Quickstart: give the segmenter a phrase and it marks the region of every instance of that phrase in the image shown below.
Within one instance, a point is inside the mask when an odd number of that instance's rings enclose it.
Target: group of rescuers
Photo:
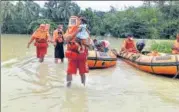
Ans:
[[[39,57],[39,62],[43,62],[44,58],[47,53],[48,44],[51,43],[54,45],[54,53],[55,63],[58,63],[59,58],[63,64],[64,58],[64,54],[65,54],[68,59],[67,76],[66,78],[67,82],[67,87],[71,87],[72,75],[77,73],[77,68],[79,71],[79,73],[81,77],[81,82],[85,87],[85,83],[86,79],[85,73],[88,73],[89,71],[87,63],[88,50],[91,49],[103,52],[108,52],[110,43],[106,40],[102,40],[92,39],[91,40],[89,32],[87,28],[87,23],[86,18],[82,17],[79,17],[80,23],[78,30],[74,33],[76,38],[74,39],[67,39],[67,38],[64,34],[63,29],[63,25],[58,25],[57,29],[53,31],[53,39],[51,39],[49,31],[51,25],[47,24],[41,24],[37,30],[33,33],[29,42],[28,43],[27,48],[29,48],[30,44],[35,40],[34,46],[36,46],[36,54],[38,59]],[[124,41],[122,46],[121,51],[128,52],[136,53],[140,53],[144,47],[145,46],[145,42],[144,41],[140,41],[136,44],[131,34],[129,34]],[[179,54],[179,34],[177,34],[176,38],[177,38],[172,48],[172,53],[175,54]],[[158,52],[154,51],[152,52],[147,55],[151,55],[155,56],[159,55]],[[67,46],[67,51],[64,53],[64,42]],[[69,58],[67,57],[71,57],[75,55],[75,59]]]

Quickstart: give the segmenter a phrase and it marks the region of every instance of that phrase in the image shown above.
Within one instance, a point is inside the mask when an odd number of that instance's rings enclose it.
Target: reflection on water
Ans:
[[[13,47],[8,45],[14,45],[15,51],[8,53],[4,50],[2,50],[3,63],[1,63],[1,76],[2,90],[1,94],[2,98],[2,111],[6,112],[51,112],[115,112],[179,112],[179,91],[178,87],[179,83],[178,79],[174,79],[152,75],[147,73],[142,72],[130,66],[124,62],[119,59],[116,66],[111,68],[105,69],[90,70],[90,72],[87,76],[87,83],[86,87],[83,87],[80,82],[80,76],[78,75],[74,76],[73,79],[72,88],[69,89],[65,87],[67,61],[65,58],[64,64],[55,64],[53,56],[53,46],[49,46],[49,51],[44,63],[39,63],[35,56],[33,47],[32,45],[27,54],[26,53],[26,49],[21,46],[23,45],[27,45],[22,42],[28,41],[28,38],[24,39],[24,37],[18,37],[18,41],[14,41],[13,44],[6,44],[11,42],[10,37],[7,37],[9,39],[4,39],[5,37],[1,37],[4,41],[3,45],[7,51]],[[110,39],[111,42],[114,42],[115,46],[118,46],[116,39]],[[25,50],[20,50],[21,54],[19,52],[20,47]]]
[[[88,108],[87,105],[88,101],[87,98],[87,94],[85,90],[83,89],[67,89],[65,92],[65,97],[62,103],[61,109],[59,109],[63,112],[88,112]]]

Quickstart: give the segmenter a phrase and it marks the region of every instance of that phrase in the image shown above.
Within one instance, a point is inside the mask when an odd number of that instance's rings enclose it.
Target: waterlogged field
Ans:
[[[2,35],[1,42],[1,99],[1,108],[2,112],[64,112],[132,112],[179,112],[179,91],[178,87],[179,83],[178,79],[174,79],[160,76],[152,75],[138,70],[132,67],[119,59],[116,66],[111,68],[105,69],[91,70],[87,75],[87,84],[84,88],[80,83],[80,79],[79,75],[75,75],[72,84],[72,88],[68,89],[65,86],[66,80],[66,75],[67,61],[65,58],[64,64],[55,64],[53,56],[53,45],[49,45],[47,57],[45,58],[45,62],[40,64],[36,58],[35,53],[35,48],[32,43],[29,50],[26,47],[27,43],[30,39],[30,35]],[[122,43],[123,39],[119,39],[107,37],[109,38],[105,38],[110,41],[111,47],[119,49]],[[149,50],[154,42],[153,40],[146,40],[147,45],[145,49]],[[170,40],[156,40],[156,43],[167,42]]]

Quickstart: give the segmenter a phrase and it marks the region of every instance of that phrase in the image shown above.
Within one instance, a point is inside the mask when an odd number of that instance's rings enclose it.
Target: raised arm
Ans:
[[[56,29],[53,33],[53,41],[54,43],[57,37],[58,39],[58,32],[56,32]]]

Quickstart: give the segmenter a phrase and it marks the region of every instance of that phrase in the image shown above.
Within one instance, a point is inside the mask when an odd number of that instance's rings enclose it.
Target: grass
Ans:
[[[152,51],[153,50],[164,53],[171,53],[172,52],[172,48],[171,50],[173,43],[173,41],[169,40],[165,41],[167,40],[163,41],[157,41],[153,40],[151,43],[150,50]]]

